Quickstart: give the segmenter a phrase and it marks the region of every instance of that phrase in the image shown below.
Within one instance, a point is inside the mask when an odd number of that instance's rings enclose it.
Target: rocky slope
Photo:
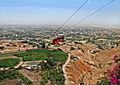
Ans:
[[[84,82],[85,85],[91,85],[95,84],[98,80],[100,78],[104,76],[104,72],[108,69],[113,67],[114,65],[112,61],[112,57],[115,55],[119,55],[120,53],[120,48],[115,48],[107,50],[102,50],[98,49],[95,45],[91,44],[78,44],[76,45],[64,45],[60,47],[59,48],[63,51],[69,54],[69,56],[68,60],[63,67],[66,80],[65,84],[68,85],[80,85],[80,82]]]

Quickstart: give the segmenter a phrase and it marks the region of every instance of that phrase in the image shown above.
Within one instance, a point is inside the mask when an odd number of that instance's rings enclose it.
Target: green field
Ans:
[[[5,54],[0,54],[0,57],[4,57],[13,56],[15,54],[13,53],[7,53]]]
[[[36,49],[34,50],[30,50],[22,52],[16,53],[15,52],[15,56],[22,57],[24,61],[28,61],[37,60],[46,60],[50,58],[52,58],[53,61],[66,61],[67,57],[67,54],[59,50],[55,50],[53,51],[46,49]]]
[[[15,56],[13,55],[16,53],[21,53],[26,51],[20,51],[18,52],[12,52],[10,53],[0,54],[0,58],[3,57]]]
[[[8,54],[3,54],[2,57],[5,56],[13,55],[19,57],[21,57],[23,60],[24,61],[42,60],[46,60],[47,62],[47,63],[43,61],[40,64],[42,68],[41,73],[42,78],[40,83],[42,84],[40,85],[45,85],[49,79],[51,81],[51,85],[53,85],[53,82],[56,81],[56,85],[63,85],[64,83],[64,79],[65,81],[62,70],[62,65],[66,62],[67,58],[68,55],[65,53],[59,50],[55,50],[41,49],[43,48],[39,49],[30,50],[19,52]],[[11,67],[16,65],[20,60],[18,59],[12,58],[8,58],[10,59],[6,59],[0,60],[0,67]],[[3,76],[0,76],[0,80],[2,80],[6,78],[12,79],[17,78],[19,77],[16,75],[20,75],[17,73],[17,74],[13,72],[14,73],[8,74],[8,78],[7,75],[7,73],[5,73],[5,75],[0,74],[1,75]],[[26,81],[26,79],[22,77],[23,78],[22,80]],[[30,84],[27,85],[31,85],[31,81]]]
[[[4,57],[13,56],[22,57],[23,61],[27,61],[42,60],[46,60],[50,59],[55,62],[60,61],[61,62],[65,62],[67,58],[67,54],[59,50],[55,50],[51,51],[53,50],[43,49],[33,49],[35,50],[30,50],[18,52],[14,53],[16,52],[4,54],[0,54],[0,57]],[[20,59],[3,59],[5,60],[0,60],[0,67],[10,67],[16,65],[17,62],[18,64],[19,60]]]
[[[19,63],[20,60],[16,58],[10,58],[6,59],[0,60],[0,67],[12,67]]]

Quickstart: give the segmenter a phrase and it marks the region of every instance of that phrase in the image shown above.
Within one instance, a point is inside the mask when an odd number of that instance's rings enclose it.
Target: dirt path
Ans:
[[[65,85],[70,85],[70,83],[69,83],[67,74],[65,70],[66,65],[69,63],[70,59],[70,54],[68,54],[68,58],[66,62],[63,66],[63,70],[64,76],[66,80],[65,81]]]
[[[20,58],[16,56],[10,56],[8,57],[0,57],[0,60],[11,58]]]
[[[23,70],[19,70],[19,72],[29,79],[29,80],[33,82],[33,80],[27,75],[23,72],[21,71]]]

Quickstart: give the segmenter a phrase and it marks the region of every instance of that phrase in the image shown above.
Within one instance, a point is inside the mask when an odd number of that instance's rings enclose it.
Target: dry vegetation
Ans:
[[[8,85],[9,82],[9,85],[16,85],[19,81],[16,79],[12,79],[14,80],[2,80],[4,81],[0,82],[0,85]]]
[[[23,41],[19,40],[1,40],[0,43],[0,53],[7,53],[14,52],[21,51],[29,49],[32,49],[32,45],[27,44],[29,43],[24,43]]]
[[[30,71],[23,69],[19,71],[21,73],[29,79],[32,80],[33,84],[36,85],[40,85],[41,76],[40,75],[40,71],[36,72],[37,71]]]

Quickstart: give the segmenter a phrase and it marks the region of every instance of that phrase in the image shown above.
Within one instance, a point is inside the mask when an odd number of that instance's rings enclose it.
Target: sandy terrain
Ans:
[[[91,85],[95,84],[98,80],[99,78],[104,77],[104,72],[108,69],[112,68],[114,65],[114,63],[112,61],[112,57],[115,55],[119,55],[120,53],[120,48],[116,48],[107,50],[100,50],[97,52],[93,54],[92,52],[91,54],[91,50],[96,50],[97,47],[94,45],[88,44],[85,44],[81,45],[77,45],[75,46],[80,48],[80,50],[76,49],[70,51],[68,53],[70,54],[67,61],[63,67],[63,71],[65,75],[64,75],[66,79],[66,80],[65,84],[68,85],[78,85],[83,81],[85,85]],[[70,50],[70,46],[69,45],[67,49],[67,46],[63,46],[59,48],[62,48],[60,49],[66,52],[68,51],[68,48]]]
[[[23,69],[19,71],[21,73],[26,77],[33,82],[34,85],[40,85],[41,75],[40,77],[39,72],[30,71],[28,70]]]
[[[0,43],[0,53],[6,53],[15,52],[22,51],[30,49],[33,49],[32,45],[27,44],[29,43],[24,43],[20,40],[1,40]]]
[[[7,84],[12,85],[16,85],[19,81],[16,79],[12,80],[2,80],[4,81],[0,82],[0,85],[9,85]]]

